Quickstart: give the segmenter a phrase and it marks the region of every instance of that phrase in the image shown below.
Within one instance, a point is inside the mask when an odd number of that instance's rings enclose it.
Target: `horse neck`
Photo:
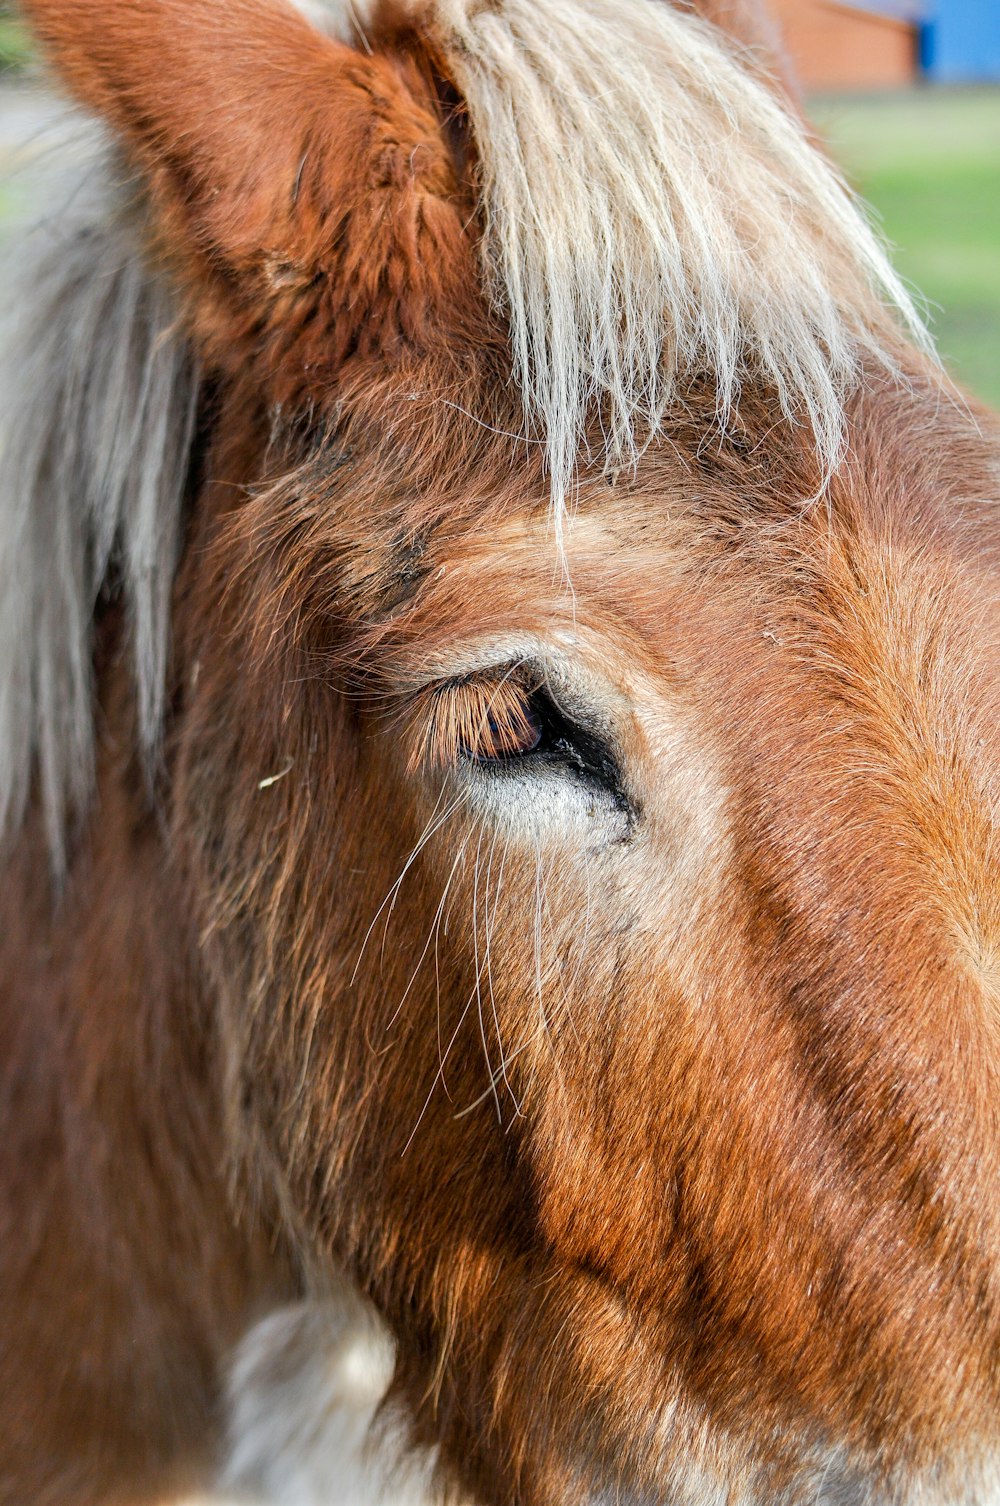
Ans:
[[[169,857],[128,743],[129,694],[119,670],[102,698],[106,727],[91,825],[61,896],[53,898],[41,819],[29,819],[0,884],[0,1078],[9,1144],[0,1187],[0,1309],[0,1325],[11,1340],[0,1358],[0,1390],[23,1395],[25,1457],[10,1465],[19,1499],[34,1499],[31,1469],[64,1458],[69,1481],[81,1439],[115,1461],[123,1482],[150,1479],[154,1460],[194,1461],[218,1448],[214,1432],[223,1359],[256,1310],[289,1292],[287,1270],[261,1229],[235,1215],[226,1188],[220,1061],[181,878]],[[67,1377],[57,1405],[43,1390],[56,1372]],[[65,1354],[87,1355],[87,1364],[64,1365]]]

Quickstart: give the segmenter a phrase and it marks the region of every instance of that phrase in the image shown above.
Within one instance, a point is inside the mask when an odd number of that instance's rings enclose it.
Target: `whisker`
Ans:
[[[551,1050],[553,1063],[561,1090],[565,1092],[565,1082],[553,1034],[549,1012],[546,1007],[542,969],[542,957],[544,941],[544,919],[548,911],[546,881],[540,844],[536,840],[536,904],[535,927],[536,971],[536,985],[540,1015]],[[557,950],[553,948],[557,979],[561,982],[561,970]],[[570,1022],[573,1026],[572,1015],[570,1011]],[[555,936],[554,927],[549,926]]]
[[[386,1033],[390,1030],[398,1018],[430,948],[436,937],[438,928],[454,875],[463,857],[467,843],[463,843],[459,850],[451,867],[424,946],[420,956],[407,984],[399,1003],[385,1027]]]
[[[411,1144],[425,1115],[439,1081],[447,1090],[444,1073],[447,1061],[464,1025],[469,1012],[476,998],[478,985],[478,978],[467,999],[447,1046],[442,1054],[440,1050],[440,1034],[439,1038],[439,1065],[415,1124],[400,1155],[405,1155]],[[464,845],[467,847],[472,838],[471,832]],[[481,841],[482,829],[481,824],[479,840]]]
[[[477,849],[474,870],[473,891],[472,930],[475,976],[475,994],[480,1036],[486,1062],[487,1073],[492,1077],[492,1068],[482,1006],[482,980],[484,963],[480,956],[478,928],[478,897],[482,839],[486,825],[482,825]],[[494,1098],[498,1122],[502,1124],[502,1110],[498,1094],[494,1091]]]
[[[489,886],[492,870],[493,858],[500,835],[499,831],[495,836],[491,850],[487,879],[486,901],[485,906],[487,983],[500,1057],[500,1070],[502,1079],[514,1105],[518,1117],[522,1115],[521,1105],[514,1092],[507,1075],[500,1020],[493,985],[492,954],[492,923],[489,908]],[[499,901],[508,849],[508,845],[505,839],[494,897],[493,919],[495,919],[497,906]]]
[[[356,963],[351,976],[351,985],[355,982],[367,944],[378,920],[387,906],[393,907],[406,874],[426,844],[464,801],[465,795],[461,792],[439,818],[436,814],[446,791],[443,787],[423,833],[407,859],[402,870],[377,910],[363,938]],[[383,949],[385,940],[383,935]]]

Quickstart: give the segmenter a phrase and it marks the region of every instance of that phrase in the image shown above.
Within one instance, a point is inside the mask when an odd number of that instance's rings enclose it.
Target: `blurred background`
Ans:
[[[798,76],[805,88],[809,112],[851,180],[874,210],[903,274],[928,300],[931,323],[944,358],[961,383],[1000,409],[1000,0],[769,0]],[[9,5],[0,2],[0,175],[10,162],[14,145],[37,114],[41,126],[45,113],[32,79],[28,42]],[[0,224],[16,188],[0,189]]]
[[[768,0],[808,99],[809,111],[851,179],[871,205],[895,251],[896,265],[929,301],[931,321],[942,355],[959,380],[1000,409],[1000,0]]]

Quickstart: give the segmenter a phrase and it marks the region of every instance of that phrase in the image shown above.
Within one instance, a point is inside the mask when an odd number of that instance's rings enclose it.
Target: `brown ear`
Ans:
[[[72,93],[109,122],[146,179],[162,241],[182,269],[204,343],[223,362],[246,361],[249,343],[279,384],[322,381],[352,355],[394,352],[448,335],[461,302],[477,284],[454,167],[430,103],[420,99],[420,71],[401,57],[363,55],[320,34],[280,0],[25,0],[25,11]]]

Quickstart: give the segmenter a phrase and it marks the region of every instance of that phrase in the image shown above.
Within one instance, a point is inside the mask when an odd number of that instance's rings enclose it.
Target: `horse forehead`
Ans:
[[[514,633],[527,633],[562,646],[603,643],[608,652],[643,657],[644,643],[639,628],[654,616],[667,617],[692,563],[692,542],[667,506],[636,509],[594,492],[559,523],[544,503],[476,519],[460,532],[447,527],[425,548],[418,573],[398,549],[388,594],[389,607],[395,617],[401,604],[413,640],[462,643]],[[412,576],[405,590],[401,578],[408,572]]]
[[[981,679],[1000,637],[1000,554],[991,524],[954,529],[892,507],[833,511],[824,504],[804,505],[781,521],[732,517],[676,482],[652,491],[592,487],[558,528],[548,508],[537,503],[479,519],[464,531],[446,531],[421,560],[405,598],[425,633],[463,636],[528,627],[565,637],[569,628],[589,629],[643,659],[663,654],[705,663],[705,649],[717,636],[780,646],[792,657],[818,664],[817,653],[849,663],[855,676],[892,659],[930,665],[938,691],[951,675],[960,681],[974,670]]]

